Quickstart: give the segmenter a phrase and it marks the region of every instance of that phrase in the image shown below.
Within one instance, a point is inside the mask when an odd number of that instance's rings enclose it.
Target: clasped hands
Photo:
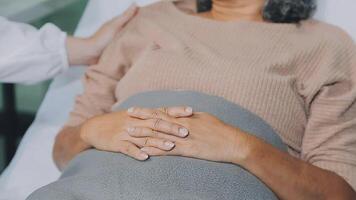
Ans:
[[[133,107],[127,110],[111,113],[95,117],[87,121],[82,127],[80,133],[82,140],[93,147],[99,150],[122,153],[142,161],[146,160],[151,156],[181,156],[201,159],[220,162],[235,163],[241,162],[246,156],[249,149],[247,144],[250,140],[251,135],[245,133],[237,128],[226,124],[214,116],[207,113],[199,112],[193,112],[192,107],[177,107],[152,109]]]

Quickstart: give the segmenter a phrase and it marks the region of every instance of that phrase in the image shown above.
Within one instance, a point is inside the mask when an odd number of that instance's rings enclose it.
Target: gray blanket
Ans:
[[[159,200],[185,200],[212,200],[265,199],[277,199],[273,192],[255,176],[242,168],[236,165],[175,156],[152,157],[147,161],[138,161],[119,153],[112,153],[95,150],[89,150],[78,155],[67,167],[59,180],[34,192],[27,200],[132,200],[136,199]],[[270,126],[260,118],[247,110],[222,98],[191,91],[154,91],[135,95],[116,107],[115,110],[127,109],[132,106],[137,106],[155,108],[165,106],[172,106],[189,105],[196,111],[211,113],[226,123],[240,128],[261,138],[281,150],[285,151],[286,147],[278,136]]]

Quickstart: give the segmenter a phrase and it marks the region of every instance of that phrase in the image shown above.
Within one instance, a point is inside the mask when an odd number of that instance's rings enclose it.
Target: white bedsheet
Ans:
[[[51,157],[51,152],[55,135],[65,121],[72,107],[76,95],[80,93],[82,89],[80,79],[83,72],[83,68],[73,68],[55,79],[50,88],[40,108],[35,121],[27,132],[13,160],[10,165],[2,175],[0,179],[0,200],[24,200],[28,194],[40,187],[49,183],[55,180],[59,177],[59,171],[56,169]],[[87,36],[94,32],[103,22],[115,15],[124,11],[134,0],[92,0],[90,1],[76,33],[79,36]],[[315,17],[339,25],[349,32],[356,40],[356,24],[353,19],[356,19],[356,14],[352,12],[356,9],[356,1],[352,0],[320,0],[320,10]],[[135,0],[140,6],[158,0]]]

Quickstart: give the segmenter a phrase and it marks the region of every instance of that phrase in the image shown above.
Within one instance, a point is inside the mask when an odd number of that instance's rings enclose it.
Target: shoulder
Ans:
[[[172,3],[164,1],[160,1],[140,8],[138,13],[137,16],[139,18],[145,18],[150,17],[148,18],[157,17],[161,17],[166,15],[169,11],[170,5]]]
[[[142,31],[147,31],[145,30],[155,24],[157,25],[161,22],[159,21],[170,20],[165,18],[169,18],[168,13],[169,15],[169,2],[159,2],[148,5],[149,6],[140,7],[138,12],[137,13],[126,25],[124,29],[124,32],[137,31],[141,32]]]
[[[337,26],[331,24],[316,20],[308,20],[301,23],[301,29],[303,29],[303,32],[328,46],[332,46],[340,48],[353,48],[355,47],[355,43],[351,36],[344,30],[341,28]]]

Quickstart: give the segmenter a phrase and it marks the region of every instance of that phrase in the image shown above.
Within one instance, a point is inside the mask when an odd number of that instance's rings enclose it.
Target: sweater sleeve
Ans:
[[[116,37],[112,43],[106,48],[99,61],[98,64],[89,67],[86,72],[82,80],[84,88],[84,92],[76,98],[74,108],[70,114],[69,120],[67,121],[66,126],[74,127],[80,125],[88,119],[92,117],[110,112],[111,108],[117,101],[115,94],[116,87],[121,78],[125,75],[138,55],[144,48],[144,38],[139,35],[134,26],[135,19],[132,19],[120,33]]]
[[[336,41],[324,46],[325,53],[319,58],[319,69],[315,70],[309,81],[306,83],[306,87],[311,91],[307,97],[308,122],[305,129],[302,147],[302,159],[318,167],[334,172],[342,177],[356,190],[356,56],[355,43],[349,38],[344,35]]]
[[[23,83],[29,84],[52,78],[68,68],[68,61],[65,43],[66,39],[66,34],[52,24],[45,24],[39,31],[30,25],[8,21],[7,19],[0,17],[0,68],[0,82]]]

